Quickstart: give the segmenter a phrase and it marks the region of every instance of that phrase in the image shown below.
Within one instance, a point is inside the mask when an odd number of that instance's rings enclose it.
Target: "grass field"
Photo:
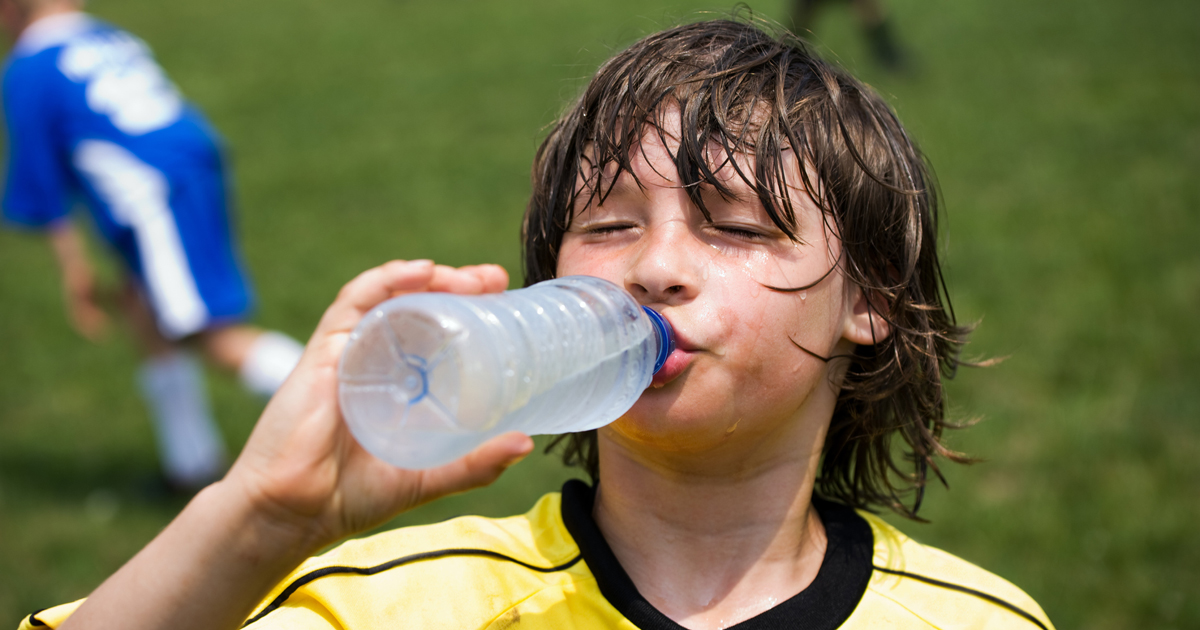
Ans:
[[[1190,0],[1010,2],[892,0],[897,29],[917,64],[907,79],[883,75],[870,64],[846,6],[832,5],[816,28],[821,48],[876,86],[894,105],[935,166],[944,192],[946,269],[961,320],[981,322],[968,355],[1010,357],[997,367],[963,372],[950,389],[956,414],[985,420],[951,437],[952,444],[988,462],[948,471],[951,491],[932,491],[925,512],[932,525],[900,523],[907,533],[992,569],[1031,592],[1060,628],[1200,628],[1200,393],[1200,247],[1200,5]],[[90,9],[146,38],[174,79],[223,132],[235,157],[240,232],[261,300],[257,321],[305,338],[339,286],[360,270],[390,258],[430,257],[451,264],[499,262],[519,279],[518,226],[528,188],[528,166],[543,129],[602,59],[644,33],[730,5],[651,0],[422,3],[400,0],[165,3],[148,0],[95,0]],[[156,467],[149,425],[131,380],[137,359],[123,333],[98,346],[74,338],[62,315],[54,264],[44,243],[26,234],[0,234],[0,629],[30,611],[83,596],[153,536],[183,504],[147,490]],[[498,515],[520,511],[570,474],[549,458],[534,457],[485,490],[442,501],[399,518],[397,524],[434,521],[465,512]],[[216,372],[210,382],[216,410],[234,448],[246,437],[262,405]],[[782,17],[783,0],[750,3],[759,14]]]

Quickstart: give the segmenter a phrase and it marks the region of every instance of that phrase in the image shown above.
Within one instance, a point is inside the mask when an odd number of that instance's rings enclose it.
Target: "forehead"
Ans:
[[[738,137],[711,136],[704,139],[684,137],[693,131],[685,128],[679,106],[673,103],[663,107],[649,120],[642,124],[633,141],[612,143],[629,148],[598,147],[596,142],[588,143],[583,151],[576,180],[574,210],[578,212],[588,207],[605,203],[613,195],[643,194],[648,186],[681,188],[689,192],[707,217],[708,213],[704,199],[715,194],[728,201],[745,201],[762,206],[762,195],[774,200],[770,208],[763,208],[781,228],[795,225],[794,208],[810,199],[804,182],[817,180],[811,168],[802,177],[796,153],[787,147],[769,156],[767,168],[760,170],[753,144],[745,136],[756,132],[756,120],[752,120]]]
[[[599,142],[592,140],[585,143],[579,166],[579,174],[590,183],[611,184],[615,176],[633,176],[639,180],[646,176],[657,175],[670,180],[682,179],[681,184],[714,183],[751,187],[755,186],[756,150],[752,139],[759,131],[759,119],[766,116],[755,116],[739,128],[729,129],[723,135],[711,134],[702,139],[698,137],[703,132],[698,129],[685,129],[678,103],[671,102],[665,105],[635,128],[624,133],[606,134]],[[798,181],[795,153],[785,146],[776,157],[782,174]],[[676,164],[685,169],[699,172],[680,174]],[[613,125],[616,130],[626,129],[623,122]],[[597,179],[596,167],[599,163],[603,170]],[[689,175],[698,175],[697,181],[690,181]],[[685,144],[685,134],[690,136]]]

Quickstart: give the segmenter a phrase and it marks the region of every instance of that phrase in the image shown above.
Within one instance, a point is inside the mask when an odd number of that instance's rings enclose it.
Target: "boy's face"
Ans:
[[[603,204],[577,209],[560,250],[558,275],[594,275],[622,285],[641,303],[659,310],[671,323],[677,333],[677,348],[646,392],[627,414],[601,431],[601,442],[614,442],[650,458],[702,453],[715,457],[723,453],[744,464],[747,458],[809,456],[795,451],[797,431],[820,446],[838,394],[829,365],[799,349],[796,344],[824,357],[852,352],[855,343],[871,343],[870,330],[862,331],[865,305],[857,288],[847,287],[837,266],[842,244],[828,229],[818,207],[796,185],[799,175],[790,184],[799,240],[795,243],[774,225],[752,190],[727,162],[717,173],[738,196],[726,200],[710,187],[702,192],[713,221],[708,222],[680,186],[671,155],[678,145],[679,110],[667,110],[662,119],[665,140],[653,131],[646,134],[631,166],[644,188],[623,172]],[[822,279],[808,291],[793,293],[773,291],[764,287],[800,287]],[[753,156],[736,155],[744,173],[753,173]],[[712,145],[709,158],[714,166],[727,160],[723,151]],[[876,319],[876,335],[885,334]]]

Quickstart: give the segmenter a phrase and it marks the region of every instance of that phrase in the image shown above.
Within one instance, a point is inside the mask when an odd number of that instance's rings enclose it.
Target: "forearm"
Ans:
[[[224,481],[204,489],[165,530],[115,574],[105,581],[61,628],[72,630],[119,627],[128,630],[167,628],[207,630],[240,627],[256,605],[285,575],[313,552],[318,543],[299,530],[271,520],[252,508],[249,500]]]
[[[47,234],[48,239],[62,275],[64,286],[71,287],[79,278],[91,278],[91,265],[88,258],[86,246],[82,235],[76,226],[70,220],[63,220],[50,228]]]

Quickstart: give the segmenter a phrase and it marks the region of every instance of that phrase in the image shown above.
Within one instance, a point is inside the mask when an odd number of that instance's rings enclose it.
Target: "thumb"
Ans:
[[[431,500],[450,494],[461,492],[492,483],[509,467],[520,461],[532,451],[534,446],[532,438],[519,432],[509,432],[492,438],[458,460],[442,466],[424,471],[424,477],[422,481],[422,502]]]

